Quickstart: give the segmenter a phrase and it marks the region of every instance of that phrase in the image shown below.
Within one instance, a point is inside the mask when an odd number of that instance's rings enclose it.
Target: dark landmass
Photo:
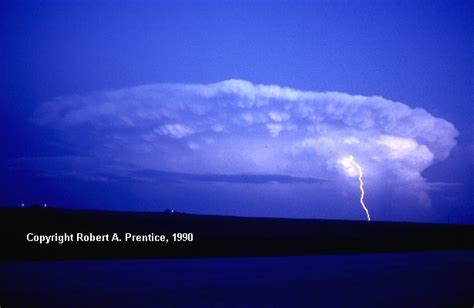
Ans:
[[[296,219],[260,218],[196,215],[172,212],[123,212],[59,209],[39,208],[0,208],[0,222],[1,260],[42,260],[87,259],[170,258],[233,256],[279,256],[348,253],[416,251],[474,249],[474,225],[449,225],[393,222]],[[121,242],[73,242],[42,244],[27,241],[27,233],[39,235],[88,233],[97,234],[117,234],[122,238]],[[124,233],[130,233],[135,235],[164,234],[170,242],[124,242]],[[193,242],[173,242],[172,233],[193,233]]]

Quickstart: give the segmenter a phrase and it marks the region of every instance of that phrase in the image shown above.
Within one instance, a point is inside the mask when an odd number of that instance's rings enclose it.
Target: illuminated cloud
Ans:
[[[266,126],[269,132],[272,137],[277,137],[279,135],[283,128],[282,126],[283,125],[270,123],[266,125]]]
[[[155,132],[162,135],[167,136],[178,139],[180,139],[186,136],[193,134],[194,132],[192,129],[184,125],[178,124],[167,124],[153,130]]]
[[[226,174],[259,173],[344,180],[354,175],[340,160],[351,154],[364,169],[364,175],[369,188],[371,179],[404,183],[421,193],[425,188],[421,172],[437,161],[446,159],[456,143],[457,130],[449,121],[433,116],[424,109],[415,108],[377,96],[370,97],[334,92],[318,92],[304,91],[273,85],[257,85],[241,80],[229,80],[212,84],[154,84],[57,98],[42,104],[35,114],[37,124],[57,128],[65,139],[81,148],[87,148],[89,156],[127,164],[138,169],[164,170],[171,172]]]

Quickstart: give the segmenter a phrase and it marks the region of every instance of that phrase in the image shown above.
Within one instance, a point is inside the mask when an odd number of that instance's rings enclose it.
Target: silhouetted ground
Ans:
[[[253,218],[237,217],[194,215],[178,213],[170,213],[85,211],[45,208],[2,208],[0,212],[0,223],[1,259],[8,260],[109,259],[142,258],[201,257],[237,256],[278,256],[376,252],[414,251],[474,249],[474,226],[384,222],[295,219]],[[43,244],[28,242],[26,238],[28,233],[39,235],[64,234],[109,234],[109,240],[115,232],[122,238],[121,242],[74,242]],[[136,235],[165,234],[169,243],[157,242],[124,242],[124,236],[127,232]],[[193,242],[173,242],[172,233],[193,233]]]

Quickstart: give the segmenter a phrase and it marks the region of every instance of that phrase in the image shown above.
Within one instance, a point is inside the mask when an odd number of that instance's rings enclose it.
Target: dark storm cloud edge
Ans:
[[[178,183],[201,182],[215,183],[258,184],[276,183],[283,184],[315,184],[328,182],[329,180],[312,177],[302,177],[280,174],[259,174],[253,173],[231,174],[205,174],[172,172],[160,170],[144,169],[123,169],[119,172],[117,167],[112,165],[102,165],[89,158],[83,157],[43,157],[38,159],[30,158],[22,158],[10,161],[7,168],[14,170],[33,176],[39,176],[57,178],[75,178],[92,181],[131,181],[149,183]]]
[[[194,174],[170,172],[153,170],[139,170],[132,173],[139,177],[137,178],[144,177],[150,180],[169,182],[211,182],[234,183],[263,184],[267,183],[294,184],[298,183],[311,184],[327,182],[327,180],[309,177],[297,177],[279,174]]]

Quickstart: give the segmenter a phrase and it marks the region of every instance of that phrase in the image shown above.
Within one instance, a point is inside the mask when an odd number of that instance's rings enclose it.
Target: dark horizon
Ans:
[[[3,210],[23,210],[27,213],[33,211],[39,213],[53,213],[56,211],[74,213],[79,213],[130,214],[136,214],[140,215],[144,214],[157,215],[173,215],[177,216],[182,215],[201,217],[230,218],[255,219],[260,220],[312,221],[345,222],[375,223],[390,224],[407,224],[449,226],[471,226],[474,224],[468,223],[444,222],[425,222],[402,220],[398,221],[394,220],[379,220],[369,221],[358,219],[322,218],[308,218],[302,217],[298,218],[271,216],[254,216],[232,215],[222,215],[211,213],[198,213],[177,211],[171,208],[165,208],[161,210],[151,211],[147,210],[119,209],[109,209],[82,207],[83,208],[73,208],[65,206],[62,207],[55,204],[47,204],[44,207],[44,203],[33,203],[31,204],[22,204],[18,205],[12,204],[0,204],[0,212]]]

